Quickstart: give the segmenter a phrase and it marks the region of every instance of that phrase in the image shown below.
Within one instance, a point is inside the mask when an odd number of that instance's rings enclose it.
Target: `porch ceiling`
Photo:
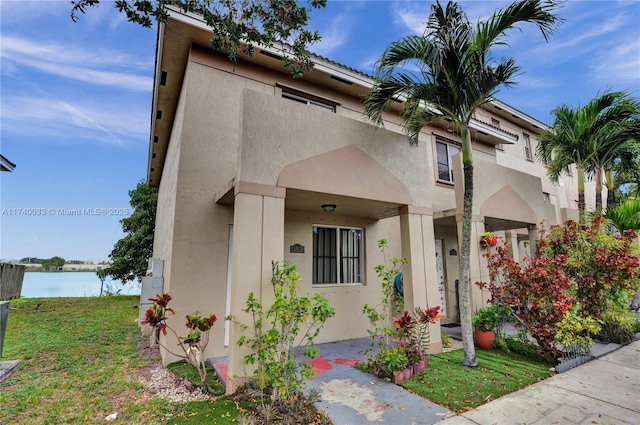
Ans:
[[[484,216],[485,229],[488,231],[498,231],[520,229],[526,228],[530,225],[536,223],[527,223],[527,222],[511,220],[488,216]],[[452,210],[441,211],[434,213],[434,225],[438,226],[457,227],[456,209],[450,209]]]
[[[387,202],[322,193],[293,189],[287,189],[287,193],[285,201],[285,208],[291,210],[315,212],[322,212],[322,204],[332,204],[336,205],[335,214],[352,216],[375,219],[382,219],[399,215],[398,208],[404,205],[396,203]]]
[[[372,219],[376,220],[396,216],[399,214],[399,208],[404,205],[397,203],[387,202],[323,193],[288,188],[286,190],[285,207],[287,210],[306,211],[315,213],[322,212],[322,204],[331,204],[336,205],[336,209],[333,214],[359,217]],[[234,201],[234,192],[235,184],[233,179],[229,184],[215,195],[215,202],[220,204],[233,205]]]
[[[527,226],[535,223],[528,223],[519,221],[515,221],[497,218],[491,217],[485,217],[484,220],[485,226],[485,230],[490,231],[494,231],[511,230],[518,229],[527,228]]]

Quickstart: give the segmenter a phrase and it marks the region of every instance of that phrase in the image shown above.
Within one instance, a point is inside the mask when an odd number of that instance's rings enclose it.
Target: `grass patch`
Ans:
[[[168,369],[178,376],[188,379],[195,387],[201,387],[201,380],[198,371],[185,360],[181,361],[175,362],[167,365],[167,369]],[[207,375],[205,383],[208,388],[209,393],[215,395],[219,396],[224,394],[226,390],[218,378],[213,367],[207,365]]]
[[[209,423],[234,423],[225,421],[233,414],[237,415],[233,401],[223,400],[183,404],[175,404],[159,399],[145,399],[143,387],[139,380],[140,370],[158,361],[157,357],[141,356],[138,347],[140,332],[137,324],[139,296],[119,296],[113,297],[63,298],[24,298],[11,301],[3,352],[3,360],[20,359],[22,363],[12,377],[0,384],[0,424],[7,425],[20,424],[103,423],[107,415],[118,412],[117,423],[138,424],[178,423],[186,417],[206,417]]]
[[[460,413],[473,409],[478,406],[547,378],[553,374],[548,363],[539,360],[513,353],[509,353],[499,350],[486,350],[476,349],[476,356],[479,366],[475,368],[469,368],[462,366],[463,350],[456,350],[441,354],[429,355],[427,368],[422,372],[399,385],[425,398],[435,402],[449,409]]]
[[[234,401],[226,398],[222,398],[211,401],[202,401],[192,402],[185,405],[177,412],[174,417],[167,422],[167,424],[187,424],[191,425],[204,424],[229,425],[238,423],[239,418],[248,406],[247,403],[237,403]]]

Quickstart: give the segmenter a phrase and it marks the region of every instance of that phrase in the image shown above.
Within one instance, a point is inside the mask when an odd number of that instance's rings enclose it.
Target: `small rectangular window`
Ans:
[[[330,104],[319,102],[321,101],[311,99],[300,95],[287,92],[283,90],[282,93],[282,98],[296,102],[332,112],[335,112],[335,106]]]
[[[356,228],[328,227],[313,226],[313,284],[346,284],[363,283],[362,275],[363,265],[363,230]]]
[[[523,133],[523,143],[525,158],[528,160],[532,161],[533,159],[533,154],[531,146],[529,134]]]
[[[437,166],[438,168],[438,180],[449,182],[453,182],[453,165],[452,156],[460,152],[462,150],[459,146],[440,141],[436,141]]]

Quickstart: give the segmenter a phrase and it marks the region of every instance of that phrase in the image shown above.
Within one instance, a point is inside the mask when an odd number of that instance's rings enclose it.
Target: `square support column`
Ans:
[[[527,226],[529,241],[529,245],[530,257],[532,258],[536,256],[537,248],[537,241],[539,234],[537,225],[533,224],[531,224]]]
[[[481,307],[486,305],[490,295],[489,291],[482,290],[474,283],[479,282],[489,282],[489,277],[488,262],[483,256],[483,252],[480,247],[480,240],[485,232],[485,228],[483,218],[474,216],[472,219],[471,228],[470,272],[470,294],[471,310],[472,314]],[[458,244],[461,253],[462,235],[462,214],[457,216],[458,238]]]
[[[402,246],[402,255],[409,263],[403,267],[403,278],[404,300],[405,309],[412,313],[417,306],[422,309],[440,305],[440,299],[438,287],[434,227],[432,212],[429,208],[403,207],[400,211],[400,219]],[[442,352],[441,332],[440,323],[430,324],[430,341],[429,352],[434,353]]]
[[[271,283],[273,261],[281,261],[284,257],[284,198],[245,193],[239,193],[235,196],[232,259],[231,298],[231,313],[236,320],[251,326],[251,317],[243,311],[248,295],[253,292],[263,305],[269,305],[273,298]],[[255,368],[244,364],[244,358],[251,350],[245,346],[240,347],[235,343],[245,332],[237,325],[231,323],[228,363],[227,393],[232,393],[242,381],[245,374],[250,375]]]

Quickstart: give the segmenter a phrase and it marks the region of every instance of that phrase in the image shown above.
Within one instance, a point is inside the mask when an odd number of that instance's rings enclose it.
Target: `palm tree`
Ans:
[[[621,158],[627,158],[633,151],[633,146],[640,138],[640,102],[624,92],[612,92],[601,95],[597,103],[601,109],[597,114],[592,110],[593,120],[589,148],[592,153],[589,164],[596,176],[596,210],[602,209],[602,171],[606,176],[606,185],[609,191],[613,194],[611,171],[618,164],[623,165],[627,162],[621,162]],[[606,206],[613,206],[609,202]]]
[[[513,57],[504,57],[499,60],[490,55],[491,48],[504,42],[502,38],[507,30],[514,28],[520,22],[536,23],[546,41],[561,20],[550,12],[558,6],[554,0],[521,0],[497,11],[487,20],[472,24],[456,2],[449,2],[444,10],[439,1],[432,5],[424,36],[409,36],[391,44],[377,64],[376,82],[364,101],[366,115],[370,121],[383,126],[382,113],[394,100],[401,99],[405,101],[401,114],[404,128],[412,144],[416,144],[421,130],[424,126],[446,119],[458,125],[461,131],[464,178],[463,224],[460,263],[460,314],[462,329],[465,366],[477,366],[472,338],[469,271],[471,243],[471,224],[473,193],[473,162],[469,124],[477,109],[492,101],[500,86],[509,86],[515,83],[512,79],[519,70]],[[417,65],[418,71],[411,71],[404,68],[405,64]]]
[[[578,176],[578,207],[582,217],[585,209],[584,190],[585,173],[590,176],[595,176],[596,196],[596,210],[602,209],[602,171],[607,175],[607,187],[612,189],[611,171],[621,159],[630,153],[640,130],[640,103],[624,92],[607,92],[596,97],[584,106],[574,108],[567,105],[557,106],[552,112],[555,117],[554,124],[550,129],[543,131],[537,150],[537,157],[547,165],[549,179],[556,183],[561,174],[568,171],[570,166],[575,164]]]
[[[564,173],[569,173],[572,165],[576,166],[577,173],[578,207],[581,218],[585,209],[585,170],[589,163],[590,154],[588,148],[581,135],[586,132],[583,128],[584,120],[578,111],[567,105],[560,105],[551,111],[555,118],[553,126],[549,129],[543,130],[537,147],[536,157],[547,165],[547,175],[552,182],[558,183],[560,176]]]

